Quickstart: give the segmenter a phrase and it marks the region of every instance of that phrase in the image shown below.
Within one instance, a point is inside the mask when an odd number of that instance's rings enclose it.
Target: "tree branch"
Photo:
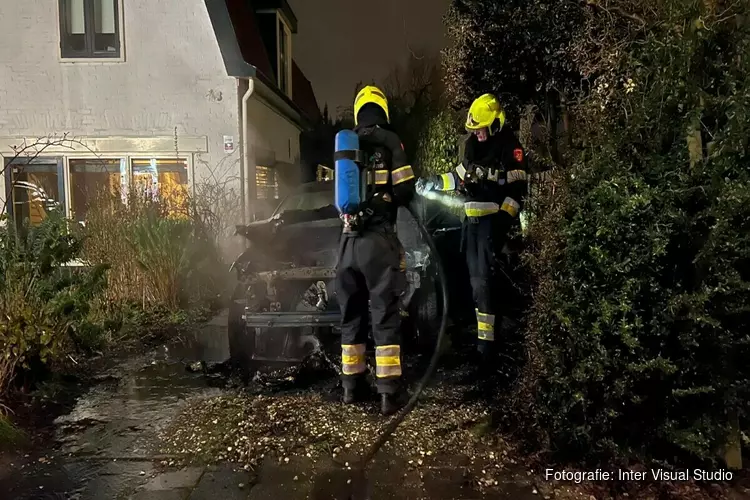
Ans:
[[[47,150],[54,147],[70,150],[77,150],[76,145],[81,147],[98,158],[101,156],[80,140],[69,136],[69,133],[65,133],[60,136],[56,137],[52,135],[37,138],[31,143],[24,137],[22,144],[11,146],[14,156],[6,160],[0,171],[0,175],[4,175],[9,167],[19,165],[18,160],[23,157],[26,161],[21,164],[21,174],[23,171],[23,167],[30,164]],[[7,212],[9,203],[12,197],[12,195],[4,202],[4,212]],[[17,181],[13,180],[11,184],[11,191],[15,186]]]
[[[631,20],[640,23],[644,28],[647,24],[646,21],[641,17],[639,15],[626,12],[618,7],[607,7],[601,4],[601,0],[585,0],[585,4],[589,6],[595,7],[609,14],[615,13],[621,16]]]

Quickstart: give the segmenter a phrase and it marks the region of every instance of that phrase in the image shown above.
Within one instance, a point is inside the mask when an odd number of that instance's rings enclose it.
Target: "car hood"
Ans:
[[[334,267],[336,264],[342,227],[342,223],[334,206],[330,205],[316,210],[286,211],[279,215],[245,225],[237,226],[237,232],[252,242],[255,249],[261,251],[271,259],[280,262],[292,262],[301,266],[319,266]],[[426,265],[429,259],[429,248],[422,238],[416,223],[407,210],[402,208],[399,212],[397,227],[399,237],[405,250],[408,267],[412,269]],[[414,208],[428,223],[428,231],[432,233],[437,229],[454,228],[460,227],[461,222],[458,218],[431,204],[425,205],[417,201]]]

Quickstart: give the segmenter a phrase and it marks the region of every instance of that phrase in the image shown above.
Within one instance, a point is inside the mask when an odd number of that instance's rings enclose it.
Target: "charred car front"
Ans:
[[[260,365],[300,362],[312,352],[337,341],[336,331],[341,319],[336,299],[335,276],[342,226],[338,213],[333,205],[334,193],[333,184],[329,182],[303,184],[297,191],[283,200],[269,219],[237,227],[237,233],[250,240],[249,248],[231,265],[238,279],[229,314],[229,336],[232,361],[242,369],[252,369]],[[433,347],[442,314],[436,260],[423,240],[414,219],[406,209],[400,209],[397,230],[406,252],[408,288],[402,299],[402,333],[405,347],[428,350]],[[448,263],[451,294],[451,315],[454,322],[473,316],[470,288],[460,253],[460,220],[433,206],[419,205],[427,229],[433,237],[443,262]]]

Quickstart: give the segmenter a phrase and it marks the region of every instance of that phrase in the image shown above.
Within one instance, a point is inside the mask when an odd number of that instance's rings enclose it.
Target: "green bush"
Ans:
[[[610,3],[608,12],[590,9],[569,50],[592,87],[575,109],[579,146],[572,158],[572,168],[554,179],[555,192],[541,193],[531,230],[535,252],[531,257],[537,287],[528,336],[535,357],[525,384],[537,426],[545,433],[552,448],[582,455],[645,457],[672,460],[682,454],[713,461],[729,433],[730,414],[738,414],[745,427],[748,423],[750,396],[750,188],[747,154],[750,141],[750,11],[744,2],[720,9],[714,3],[671,0],[657,3],[633,0]]]
[[[500,98],[507,112],[510,123],[517,124],[525,105],[532,103],[542,107],[547,101],[556,97],[556,91],[567,92],[579,88],[580,76],[566,50],[583,20],[581,3],[555,0],[453,0],[446,17],[447,31],[452,43],[446,50],[443,62],[446,92],[450,102],[455,105],[468,108],[471,101],[483,93],[492,92]]]
[[[461,120],[459,114],[445,107],[429,114],[427,122],[420,135],[417,145],[417,150],[414,162],[418,175],[425,176],[447,172],[455,168],[460,160],[459,155],[460,128]]]
[[[90,305],[93,299],[101,294],[105,285],[105,266],[98,266],[92,269],[73,271],[63,265],[78,258],[82,243],[69,229],[68,221],[57,213],[51,213],[40,225],[16,231],[12,224],[6,224],[0,231],[0,272],[4,278],[0,282],[0,314],[4,320],[0,324],[0,395],[4,392],[17,368],[29,369],[32,363],[50,364],[60,359],[72,347],[85,347],[102,333],[89,319]]]
[[[747,2],[618,0],[590,2],[455,0],[446,19],[454,43],[444,58],[447,91],[451,101],[465,107],[475,95],[492,90],[501,96],[512,118],[524,108],[544,110],[544,121],[554,126],[559,106],[565,98],[574,133],[564,163],[571,168],[551,172],[528,202],[530,251],[526,257],[535,282],[534,303],[528,319],[528,348],[532,359],[514,402],[527,428],[539,431],[548,448],[570,456],[645,457],[672,461],[681,454],[712,461],[727,438],[732,414],[747,428],[750,400],[750,310],[750,174],[746,166],[750,140],[750,7]],[[548,156],[529,147],[538,159]]]

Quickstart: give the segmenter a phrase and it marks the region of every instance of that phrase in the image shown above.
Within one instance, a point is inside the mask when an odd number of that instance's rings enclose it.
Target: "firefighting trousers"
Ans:
[[[401,362],[400,316],[399,299],[406,289],[405,256],[403,248],[395,232],[391,230],[371,229],[355,236],[342,235],[336,281],[336,292],[342,315],[342,383],[345,388],[353,389],[366,372],[365,355],[371,316],[373,337],[376,349],[376,382],[379,393],[392,393],[397,391],[402,373]]]
[[[492,352],[501,317],[502,299],[499,293],[512,287],[505,269],[502,251],[506,236],[500,228],[497,215],[488,215],[465,222],[463,247],[465,252],[476,311],[477,319],[478,350],[485,355]]]

